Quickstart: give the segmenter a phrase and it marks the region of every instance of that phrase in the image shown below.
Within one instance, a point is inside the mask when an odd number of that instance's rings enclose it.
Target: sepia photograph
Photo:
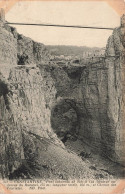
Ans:
[[[67,1],[17,0],[1,0],[0,3],[0,194],[28,194],[49,193],[66,194],[70,193],[79,194],[100,194],[115,193],[125,194],[125,94],[125,4],[124,0],[96,0]]]

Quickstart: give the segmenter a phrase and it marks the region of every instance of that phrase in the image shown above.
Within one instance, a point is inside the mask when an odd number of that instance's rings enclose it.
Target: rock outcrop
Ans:
[[[85,66],[70,64],[66,64],[60,65],[55,63],[49,62],[49,53],[43,44],[34,42],[33,40],[17,33],[16,29],[7,25],[1,19],[0,32],[0,141],[1,151],[0,156],[1,160],[0,169],[1,177],[8,177],[13,178],[20,174],[21,169],[27,167],[31,173],[30,175],[26,172],[25,176],[19,175],[23,178],[29,178],[32,173],[31,169],[37,167],[42,168],[43,172],[48,168],[54,176],[60,178],[61,175],[56,176],[50,169],[51,164],[47,160],[47,153],[50,154],[52,161],[56,162],[55,155],[58,149],[64,149],[63,154],[71,160],[71,156],[68,156],[64,144],[68,138],[75,140],[80,139],[91,147],[92,150],[96,149],[100,155],[104,155],[113,161],[123,165],[125,160],[124,143],[125,139],[124,134],[124,80],[125,69],[124,71],[125,55],[124,56],[125,47],[125,25],[124,21],[125,15],[121,20],[121,26],[115,30],[108,41],[105,58],[98,60],[90,60]],[[56,148],[49,145],[49,143],[58,145],[62,148]],[[43,148],[43,160],[39,150]],[[61,164],[64,156],[59,156]],[[44,167],[41,167],[40,160]],[[48,166],[43,163],[46,161]],[[39,140],[41,146],[39,149]],[[63,166],[62,168],[67,168]]]
[[[17,40],[17,54],[18,64],[20,65],[24,65],[29,64],[31,65],[35,63],[35,64],[39,64],[46,60],[49,61],[49,53],[43,44],[41,43],[34,42],[32,39],[25,37],[22,35],[18,35]]]
[[[125,139],[124,124],[124,117],[125,111],[124,113],[125,108],[124,103],[125,99],[124,98],[125,89],[124,85],[125,77],[125,71],[124,67],[125,63],[125,43],[124,45],[125,37],[125,15],[123,15],[121,19],[121,25],[120,27],[115,29],[111,38],[111,46],[108,45],[106,51],[107,55],[106,60],[106,64],[108,68],[108,98],[107,105],[108,124],[107,128],[104,132],[105,137],[103,141],[105,145],[107,150],[111,153],[110,158],[123,164],[124,164],[125,158],[125,147],[124,143]],[[108,141],[109,136],[112,141]]]

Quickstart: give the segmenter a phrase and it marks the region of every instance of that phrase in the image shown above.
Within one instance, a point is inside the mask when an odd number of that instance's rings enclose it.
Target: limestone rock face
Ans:
[[[56,90],[54,85],[55,85],[49,73],[45,69],[41,70],[35,65],[39,62],[43,62],[43,59],[47,59],[48,52],[46,50],[43,44],[33,42],[31,39],[19,35],[14,28],[10,27],[4,24],[0,29],[0,135],[1,133],[0,139],[1,151],[0,156],[1,160],[0,169],[0,177],[8,177],[20,167],[25,159],[28,158],[28,154],[26,157],[25,148],[26,144],[23,140],[25,134],[30,132],[42,138],[50,139],[58,144],[63,147],[63,143],[59,140],[54,132],[53,132],[50,121],[51,110],[50,109],[55,100]],[[22,56],[23,61],[23,65],[17,66],[17,65],[21,59]]]
[[[104,127],[105,131],[107,128],[107,96],[108,74],[108,69],[106,66],[105,62],[101,62],[96,64],[91,64],[86,67],[73,66],[71,67],[69,66],[47,65],[44,67],[50,74],[55,84],[56,92],[56,96],[55,102],[52,106],[51,111],[51,125],[55,133],[59,136],[61,136],[61,139],[65,139],[66,135],[73,135],[79,139],[81,139],[87,143],[91,144],[91,146],[97,149],[101,152],[102,150],[102,138],[101,134]],[[43,70],[43,66],[39,66],[41,72]]]
[[[18,64],[21,65],[30,64],[34,64],[33,51],[33,41],[29,38],[27,38],[21,35],[18,35],[18,41],[17,39],[18,43],[18,53],[17,51],[18,59]]]
[[[34,59],[37,64],[40,64],[44,62],[45,61],[49,62],[49,59],[50,55],[44,44],[36,42],[33,42],[33,51]]]
[[[1,176],[6,176],[11,173],[20,166],[25,154],[24,151],[25,146],[23,142],[23,134],[29,132],[39,136],[40,137],[50,139],[57,144],[63,146],[63,145],[54,133],[51,126],[50,121],[51,110],[50,109],[55,100],[55,96],[56,92],[52,79],[48,73],[44,71],[41,74],[39,68],[20,66],[10,69],[9,76],[5,79],[1,72],[0,86],[1,88],[1,96],[0,100],[1,100],[0,106],[1,130],[1,157],[3,165],[1,168],[3,173]]]
[[[34,63],[37,64],[44,62],[44,61],[49,59],[49,53],[46,49],[44,45],[41,43],[34,42],[34,41],[29,38],[25,37],[22,35],[18,35],[17,43],[18,47],[18,51],[17,53],[18,59],[18,63],[19,65],[34,64]]]
[[[12,65],[17,65],[17,42],[15,38],[13,37],[12,33],[11,33],[7,31],[2,27],[0,27],[0,49],[1,47],[0,52],[0,65],[6,64],[10,65],[14,66]]]
[[[106,52],[106,56],[120,56],[122,52],[124,56],[125,50],[125,16],[124,14],[121,18],[121,26],[118,28],[114,29],[113,33],[110,37],[108,41]]]
[[[125,46],[124,42],[125,38],[125,23],[124,16],[125,18],[124,14],[121,19],[121,27],[115,29],[111,37],[111,41],[107,44],[107,48],[106,53],[107,51],[108,55],[106,59],[106,65],[108,68],[108,88],[107,86],[108,91],[107,110],[108,119],[107,132],[105,129],[104,134],[105,134],[104,143],[106,147],[106,151],[107,149],[111,155],[109,157],[113,158],[114,160],[119,161],[123,164],[125,160],[125,156],[124,149],[125,151],[124,144],[125,139],[124,130],[124,108],[125,110],[124,103],[124,94],[125,90],[124,85],[125,69],[124,71],[125,57]],[[112,144],[111,146],[108,141],[108,137],[111,137],[113,146]],[[115,54],[112,58],[112,53]]]
[[[108,42],[106,48],[106,52],[105,50],[106,57],[109,56],[113,56],[111,57],[115,56],[115,48],[114,47],[113,36],[112,35],[108,38]]]
[[[0,35],[1,43],[0,41],[1,47],[1,57],[0,62],[2,63],[6,63],[12,65],[26,65],[31,64],[29,65],[44,63],[46,60],[48,63],[50,55],[44,44],[36,42],[29,38],[17,33],[16,29],[6,24],[2,23],[2,25],[0,28]],[[2,49],[3,46],[3,44],[6,50]],[[9,60],[10,57],[10,62]],[[3,54],[2,52],[3,50]],[[6,56],[7,55],[9,56]]]
[[[125,14],[123,14],[121,18],[121,27],[125,27]]]

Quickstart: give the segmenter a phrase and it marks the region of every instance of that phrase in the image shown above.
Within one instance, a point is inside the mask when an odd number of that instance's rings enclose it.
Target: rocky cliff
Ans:
[[[86,143],[92,150],[98,150],[99,154],[109,158],[113,161],[123,165],[125,153],[124,150],[124,99],[124,63],[125,57],[124,53],[125,49],[124,39],[125,35],[124,15],[121,20],[121,26],[114,31],[107,44],[106,54],[105,58],[98,60],[90,61],[84,66],[69,64],[58,65],[58,64],[49,62],[49,53],[43,44],[34,42],[33,40],[17,33],[16,29],[7,25],[2,20],[0,27],[0,139],[1,151],[0,156],[1,160],[0,169],[1,177],[17,178],[19,177],[23,178],[42,177],[48,178],[55,177],[53,178],[86,177],[97,177],[96,173],[90,170],[88,164],[82,163],[80,159],[67,152],[65,144],[69,139],[75,142],[79,140]],[[74,162],[78,164],[75,167]]]

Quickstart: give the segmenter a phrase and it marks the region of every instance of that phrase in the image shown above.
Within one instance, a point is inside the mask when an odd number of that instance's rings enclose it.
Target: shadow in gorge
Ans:
[[[51,125],[54,131],[64,144],[68,139],[76,140],[77,138],[78,131],[79,127],[79,120],[76,108],[75,102],[71,101],[73,100],[68,100],[64,99],[59,102],[52,108],[51,115]]]

